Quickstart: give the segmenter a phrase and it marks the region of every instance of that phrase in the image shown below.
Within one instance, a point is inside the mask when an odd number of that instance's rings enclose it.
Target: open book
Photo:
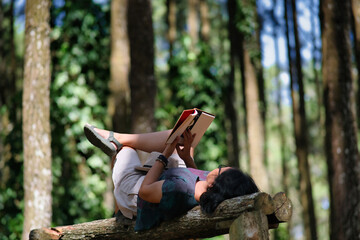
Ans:
[[[181,136],[186,129],[190,130],[192,134],[196,134],[191,147],[196,147],[203,135],[214,119],[215,115],[206,112],[196,108],[193,109],[184,110],[178,120],[173,129],[166,142],[168,144],[173,142],[177,136]],[[182,141],[180,139],[180,144]]]

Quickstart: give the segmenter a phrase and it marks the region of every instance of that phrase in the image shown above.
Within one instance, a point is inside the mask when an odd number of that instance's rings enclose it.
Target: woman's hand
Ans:
[[[191,130],[187,130],[183,133],[184,139],[184,141],[183,146],[177,145],[176,144],[176,148],[177,152],[181,159],[183,159],[187,167],[197,168],[196,167],[196,166],[191,155],[191,146],[193,141],[195,137],[195,133],[193,136],[190,131]]]

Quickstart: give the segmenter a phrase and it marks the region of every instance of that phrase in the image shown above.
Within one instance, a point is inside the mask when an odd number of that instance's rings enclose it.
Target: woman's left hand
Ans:
[[[184,138],[184,142],[182,147],[179,146],[181,145],[176,145],[176,149],[179,156],[186,162],[191,160],[192,162],[193,160],[190,152],[192,143],[196,134],[192,135],[190,130],[186,130],[183,134]]]

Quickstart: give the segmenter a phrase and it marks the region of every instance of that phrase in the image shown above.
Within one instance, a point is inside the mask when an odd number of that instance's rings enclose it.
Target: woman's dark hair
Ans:
[[[216,178],[213,186],[208,188],[207,191],[202,194],[200,198],[200,205],[203,212],[209,214],[213,213],[218,205],[224,200],[239,196],[245,195],[257,192],[260,192],[254,181],[250,176],[244,173],[238,169],[232,168],[225,171]]]

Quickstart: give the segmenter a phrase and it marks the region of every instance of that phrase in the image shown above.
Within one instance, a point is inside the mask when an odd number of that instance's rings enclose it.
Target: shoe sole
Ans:
[[[116,154],[116,150],[114,146],[112,145],[110,141],[101,136],[100,134],[95,131],[93,126],[89,125],[85,125],[84,127],[84,131],[85,135],[90,142],[95,146],[99,148],[106,154],[111,157],[112,157]]]

